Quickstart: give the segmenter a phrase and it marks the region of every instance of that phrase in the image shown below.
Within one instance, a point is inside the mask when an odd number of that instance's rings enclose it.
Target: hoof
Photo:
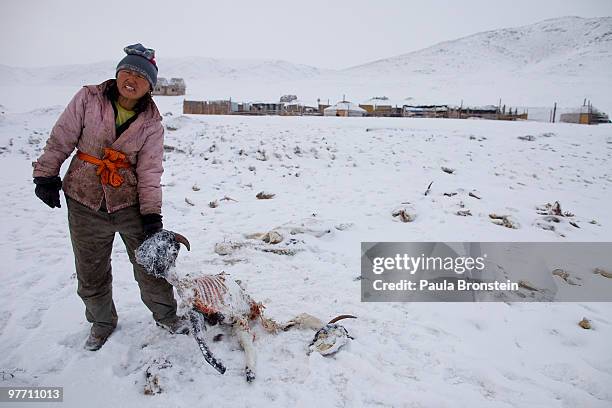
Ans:
[[[251,369],[247,367],[245,370],[246,381],[249,383],[253,382],[253,381],[255,378],[255,374]]]

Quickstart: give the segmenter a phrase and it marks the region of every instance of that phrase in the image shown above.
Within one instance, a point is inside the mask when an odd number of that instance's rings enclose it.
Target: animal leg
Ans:
[[[214,368],[223,375],[226,370],[225,366],[213,356],[204,340],[203,331],[205,327],[199,312],[193,310],[189,312],[189,316],[192,326],[194,339],[195,339],[206,361]]]
[[[325,325],[321,320],[313,316],[306,313],[302,313],[285,323],[282,330],[286,331],[295,326],[299,328],[306,328],[314,330],[318,330]]]
[[[255,350],[253,346],[253,336],[249,330],[248,322],[243,319],[239,319],[233,326],[234,333],[237,337],[239,342],[245,353],[245,371],[246,381],[250,383],[255,379],[255,371],[256,357]]]
[[[276,334],[280,328],[284,328],[284,326],[269,318],[263,317],[263,315],[260,315],[260,320],[263,328],[269,333],[271,333]]]

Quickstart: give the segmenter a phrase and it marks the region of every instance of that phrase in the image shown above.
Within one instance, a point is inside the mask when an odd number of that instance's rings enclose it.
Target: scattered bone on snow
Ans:
[[[498,215],[494,213],[490,213],[489,217],[494,224],[506,227],[506,228],[517,229],[519,228],[519,224],[508,215]]]
[[[538,214],[543,215],[554,215],[564,217],[574,217],[574,214],[570,212],[563,212],[560,205],[559,201],[555,201],[553,204],[547,203],[545,205],[536,207]]]
[[[257,233],[245,235],[247,239],[256,239],[271,244],[276,244],[282,242],[283,238],[283,236],[278,232],[273,230],[265,233]]]
[[[612,279],[612,272],[609,272],[601,268],[595,268],[594,271],[595,274],[598,274],[604,277]]]
[[[521,287],[532,291],[539,291],[539,289],[529,282],[524,280],[519,280],[518,284],[520,288]]]
[[[403,208],[398,208],[400,209],[397,209],[392,212],[392,216],[396,218],[405,223],[411,222],[415,220],[416,216],[417,215],[409,213],[407,209]]]
[[[580,286],[582,286],[581,285],[571,278],[569,272],[566,271],[562,269],[557,268],[552,271],[552,275],[558,276],[562,279],[567,283],[571,285]]]

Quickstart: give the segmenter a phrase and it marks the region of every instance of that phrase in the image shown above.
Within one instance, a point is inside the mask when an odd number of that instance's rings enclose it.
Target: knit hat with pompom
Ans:
[[[116,70],[116,76],[120,70],[125,69],[137,72],[145,77],[148,81],[152,89],[153,89],[157,81],[158,70],[155,59],[155,51],[149,48],[145,48],[141,43],[125,46],[124,51],[127,55],[118,63]]]

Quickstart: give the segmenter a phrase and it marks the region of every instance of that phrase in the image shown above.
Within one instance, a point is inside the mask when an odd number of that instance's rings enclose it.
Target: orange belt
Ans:
[[[125,154],[119,151],[114,150],[110,148],[104,148],[104,156],[102,160],[80,151],[77,152],[77,157],[82,160],[98,166],[96,174],[100,176],[100,180],[101,184],[105,185],[109,184],[114,187],[120,187],[124,180],[123,177],[119,174],[118,169],[131,167],[131,164],[127,160]]]

